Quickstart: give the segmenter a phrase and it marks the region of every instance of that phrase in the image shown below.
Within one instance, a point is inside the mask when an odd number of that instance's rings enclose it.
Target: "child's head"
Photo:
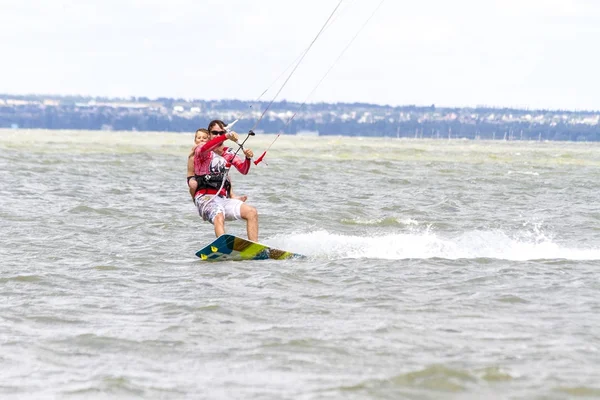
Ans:
[[[198,145],[198,144],[207,142],[209,139],[209,132],[207,129],[201,128],[196,131],[194,139],[195,144]]]

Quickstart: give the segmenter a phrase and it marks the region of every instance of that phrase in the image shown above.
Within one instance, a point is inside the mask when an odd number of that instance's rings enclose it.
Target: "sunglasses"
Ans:
[[[215,135],[222,135],[227,133],[227,132],[223,130],[223,131],[212,130],[211,132],[210,130],[210,134]]]

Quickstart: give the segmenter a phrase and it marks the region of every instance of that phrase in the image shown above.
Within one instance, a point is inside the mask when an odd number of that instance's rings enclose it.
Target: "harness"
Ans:
[[[196,175],[195,178],[198,185],[197,191],[205,189],[213,189],[218,191],[221,187],[222,184],[224,189],[229,193],[231,186],[230,182],[225,173],[218,173],[214,174]],[[225,181],[223,185],[224,179]]]

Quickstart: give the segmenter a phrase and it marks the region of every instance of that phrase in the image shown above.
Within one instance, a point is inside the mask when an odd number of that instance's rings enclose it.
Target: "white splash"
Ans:
[[[266,241],[272,246],[300,253],[312,257],[325,257],[330,259],[349,258],[400,259],[420,259],[433,258],[456,259],[490,258],[521,261],[543,259],[590,260],[600,260],[600,248],[580,248],[561,246],[545,235],[527,235],[521,234],[516,237],[510,237],[501,231],[495,230],[465,232],[455,237],[446,238],[430,231],[415,233],[390,234],[378,236],[360,236],[340,235],[321,230],[308,233],[273,237]]]

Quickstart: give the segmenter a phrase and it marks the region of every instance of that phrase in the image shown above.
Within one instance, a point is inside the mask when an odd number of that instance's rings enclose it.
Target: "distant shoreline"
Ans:
[[[376,136],[406,138],[516,140],[537,140],[600,141],[600,111],[536,110],[480,107],[472,108],[439,108],[434,105],[423,107],[411,105],[394,107],[363,103],[315,103],[302,105],[294,102],[280,101],[272,104],[257,128],[265,132],[281,132],[288,134],[331,136]],[[150,99],[145,97],[123,98],[111,98],[83,96],[23,95],[0,94],[0,128],[25,129],[57,129],[177,132],[192,132],[201,127],[206,127],[210,120],[219,119],[229,122],[240,118],[235,130],[242,132],[253,127],[268,103],[233,100],[191,100],[171,98]],[[287,123],[294,114],[291,123]]]

